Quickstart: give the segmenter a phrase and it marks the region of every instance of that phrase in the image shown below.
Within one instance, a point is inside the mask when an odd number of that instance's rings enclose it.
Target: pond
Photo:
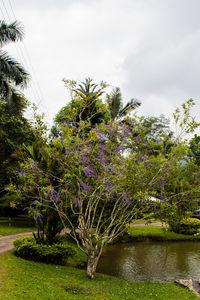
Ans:
[[[139,242],[132,244],[118,244],[107,247],[103,253],[98,265],[97,272],[113,275],[118,277],[122,277],[131,281],[141,281],[164,282],[172,282],[176,279],[187,279],[191,278],[196,279],[200,279],[200,242],[187,242]]]

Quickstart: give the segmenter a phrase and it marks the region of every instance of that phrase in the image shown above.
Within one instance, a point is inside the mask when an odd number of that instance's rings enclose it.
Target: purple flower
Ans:
[[[84,172],[87,177],[92,176],[96,175],[95,174],[95,173],[91,166],[87,166],[84,170]]]
[[[107,184],[111,183],[111,181],[109,180],[104,183]]]
[[[112,184],[106,188],[108,189],[106,190],[111,190],[113,186],[113,184]]]
[[[31,205],[35,204],[36,202],[36,200],[32,202]]]
[[[26,207],[22,210],[24,211],[29,209],[29,207]]]
[[[80,153],[82,154],[82,159],[84,163],[86,163],[90,160],[89,159],[85,153],[84,154]]]
[[[126,202],[128,206],[132,205],[132,203],[131,202],[127,200]]]
[[[85,149],[89,151],[92,151],[91,147],[87,146],[85,146]]]
[[[90,191],[90,187],[83,182],[84,181],[79,180],[80,182],[80,183],[85,191]]]
[[[166,196],[165,198],[162,194],[160,197],[160,200],[165,200],[166,198]]]
[[[168,171],[168,169],[163,167],[162,171],[163,170],[164,171]]]
[[[16,205],[15,204],[11,204],[11,206],[13,209],[17,209]]]
[[[162,176],[161,179],[161,183],[164,184],[165,180]]]
[[[28,175],[24,172],[26,171],[17,171],[17,172],[19,176],[24,176],[22,175],[26,176]]]
[[[80,199],[78,199],[75,195],[74,197],[74,201],[78,208],[79,206],[80,208],[81,201],[80,203]]]
[[[139,134],[138,137],[137,135],[134,139],[135,142],[139,142],[140,138]]]
[[[123,141],[126,140],[126,136],[124,135],[121,137]]]
[[[112,129],[109,134],[111,139],[112,139],[112,138],[114,134],[114,130]]]
[[[33,217],[36,223],[38,223],[38,221],[42,223],[42,215],[39,213],[35,213],[37,214]]]
[[[122,146],[120,147],[117,149],[116,148],[116,153],[119,153],[122,149],[122,151],[126,149],[126,147]]]
[[[105,161],[103,157],[98,158],[100,159],[96,159],[99,161],[103,164],[105,163]]]
[[[98,133],[98,138],[99,136],[100,141],[104,141],[105,139],[105,135],[102,133]]]
[[[142,156],[140,160],[140,162],[146,162],[146,160],[142,160],[146,157]]]
[[[106,148],[106,146],[102,144],[99,144],[99,148],[105,150]]]

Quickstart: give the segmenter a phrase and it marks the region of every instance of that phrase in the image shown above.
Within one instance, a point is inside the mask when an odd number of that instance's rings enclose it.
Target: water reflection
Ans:
[[[104,252],[100,260],[97,271],[100,272],[125,278],[131,281],[157,281],[161,282],[168,281],[173,281],[178,278],[182,278],[186,279],[191,278],[200,279],[200,242],[170,242],[166,243],[156,242],[140,242],[142,243],[116,245],[108,247]]]

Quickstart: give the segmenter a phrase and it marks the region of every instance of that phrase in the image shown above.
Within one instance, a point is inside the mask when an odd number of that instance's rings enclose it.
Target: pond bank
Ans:
[[[153,241],[200,241],[200,235],[189,235],[179,234],[172,232],[167,229],[167,227],[151,225],[145,226],[147,225],[140,225],[138,226],[130,226],[127,230],[116,242],[127,243],[132,242]]]

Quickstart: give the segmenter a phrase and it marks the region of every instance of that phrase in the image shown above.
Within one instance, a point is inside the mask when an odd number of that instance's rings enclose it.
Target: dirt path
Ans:
[[[32,235],[32,232],[28,232],[26,233],[22,233],[13,235],[5,236],[1,236],[0,239],[0,254],[4,254],[3,253],[10,250],[14,248],[14,246],[12,244],[13,240],[14,240],[19,237],[28,235]]]

